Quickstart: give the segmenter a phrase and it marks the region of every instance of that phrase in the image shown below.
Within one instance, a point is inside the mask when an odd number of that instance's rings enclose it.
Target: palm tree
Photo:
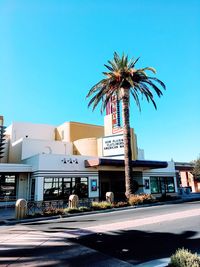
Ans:
[[[113,95],[116,95],[118,100],[122,102],[123,133],[124,143],[124,153],[125,175],[125,194],[128,199],[133,192],[132,171],[131,161],[132,162],[131,142],[130,125],[130,116],[129,112],[130,100],[130,95],[132,95],[134,99],[137,106],[141,109],[140,102],[140,95],[144,96],[148,102],[152,102],[155,108],[157,108],[154,99],[153,91],[160,97],[162,94],[162,92],[155,83],[165,89],[164,83],[155,77],[151,77],[146,74],[146,71],[150,71],[155,74],[156,72],[154,68],[148,67],[140,69],[135,69],[135,65],[140,58],[128,60],[128,57],[123,54],[121,58],[115,51],[113,61],[108,60],[108,65],[103,65],[110,71],[102,73],[107,77],[100,81],[95,85],[91,88],[86,97],[92,97],[88,103],[88,107],[92,105],[94,110],[100,102],[102,102],[101,109],[101,113],[105,109],[108,103],[111,99]]]

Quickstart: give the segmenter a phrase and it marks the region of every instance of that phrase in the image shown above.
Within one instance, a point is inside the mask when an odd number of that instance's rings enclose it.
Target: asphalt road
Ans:
[[[69,242],[74,245],[82,245],[76,249],[84,248],[93,249],[101,254],[121,260],[133,265],[144,264],[148,264],[145,266],[150,266],[149,261],[169,257],[174,253],[176,249],[184,247],[196,252],[200,253],[200,201],[188,203],[163,205],[159,206],[131,209],[114,212],[110,212],[64,218],[53,220],[26,223],[20,226],[3,226],[3,231],[15,230],[15,227],[25,227],[27,231],[38,231],[45,234],[49,234],[55,236],[62,236]],[[95,265],[87,265],[90,266],[97,266]]]
[[[104,213],[93,214],[78,216],[47,221],[25,223],[24,225],[26,225],[34,229],[41,230],[47,232],[58,232],[63,231],[63,232],[76,230],[81,229],[91,229],[95,227],[99,227],[113,224],[113,228],[116,223],[120,224],[119,228],[124,229],[131,227],[127,222],[132,222],[141,221],[140,227],[144,227],[142,226],[147,223],[149,231],[156,226],[156,229],[159,229],[162,224],[162,228],[159,230],[164,230],[167,222],[169,220],[167,228],[169,232],[173,229],[178,231],[182,225],[186,229],[191,229],[192,225],[190,225],[193,221],[195,229],[199,229],[198,221],[200,224],[200,218],[195,215],[195,210],[200,209],[200,201],[195,202],[189,202],[178,204],[171,204],[158,206],[134,208],[114,212],[112,211],[108,211]],[[190,224],[185,223],[185,221],[188,216],[192,216]],[[158,218],[159,222],[156,225],[155,218]],[[177,218],[178,214],[184,214]],[[161,224],[160,220],[164,220],[165,221]],[[187,214],[191,210],[192,214]],[[149,221],[144,223],[144,219]],[[134,229],[138,226],[134,225]],[[175,224],[177,229],[174,229]],[[186,215],[185,217],[184,212]]]

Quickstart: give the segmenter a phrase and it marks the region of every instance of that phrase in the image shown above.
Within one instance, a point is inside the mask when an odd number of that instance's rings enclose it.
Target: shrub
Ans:
[[[64,210],[63,209],[55,208],[51,208],[53,207],[49,208],[48,208],[44,210],[42,215],[45,216],[50,216],[59,215],[63,215],[64,214]]]
[[[151,203],[156,202],[156,199],[150,194],[145,194],[141,195],[142,197],[142,202],[145,203]]]
[[[113,205],[114,208],[126,207],[130,205],[128,204],[130,203],[123,201],[119,202],[114,202]]]
[[[79,211],[84,212],[91,211],[91,208],[89,208],[85,206],[81,206],[80,208],[79,206]]]
[[[104,201],[100,202],[92,202],[92,209],[95,210],[109,209],[113,207],[111,203]]]
[[[137,205],[142,203],[142,199],[140,195],[131,195],[128,201],[131,206]]]
[[[154,197],[152,195],[148,194],[143,194],[139,195],[131,195],[129,199],[129,201],[128,201],[131,206],[142,204],[155,202],[156,201]]]
[[[63,212],[72,214],[74,213],[77,213],[82,212],[77,208],[67,208],[63,210],[65,211]]]
[[[192,253],[188,250],[183,248],[182,249],[178,249],[171,257],[171,260],[169,265],[167,266],[176,267],[199,267],[200,265],[200,258],[196,253]]]

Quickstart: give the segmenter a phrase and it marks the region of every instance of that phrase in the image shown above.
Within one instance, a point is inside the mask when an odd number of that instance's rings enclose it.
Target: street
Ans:
[[[132,266],[152,266],[148,262],[164,258],[168,258],[174,253],[176,249],[184,247],[196,252],[200,253],[200,201],[177,204],[172,204],[124,210],[63,218],[58,219],[24,223],[11,226],[1,226],[0,229],[0,266],[18,266],[24,264],[27,266]]]

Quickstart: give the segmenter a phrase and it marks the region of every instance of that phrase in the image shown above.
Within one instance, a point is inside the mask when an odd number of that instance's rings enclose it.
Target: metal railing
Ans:
[[[38,213],[43,213],[47,211],[58,209],[63,209],[68,208],[68,200],[51,200],[47,201],[28,201],[27,204],[27,215],[32,215]],[[91,207],[92,203],[92,200],[90,199],[80,199],[79,202],[79,207]]]
[[[15,206],[16,198],[16,196],[0,196],[0,208],[4,208],[13,207]]]
[[[32,215],[38,213],[44,213],[46,211],[53,209],[62,209],[67,208],[68,204],[66,200],[53,200],[51,201],[28,201],[27,204],[27,215]]]

